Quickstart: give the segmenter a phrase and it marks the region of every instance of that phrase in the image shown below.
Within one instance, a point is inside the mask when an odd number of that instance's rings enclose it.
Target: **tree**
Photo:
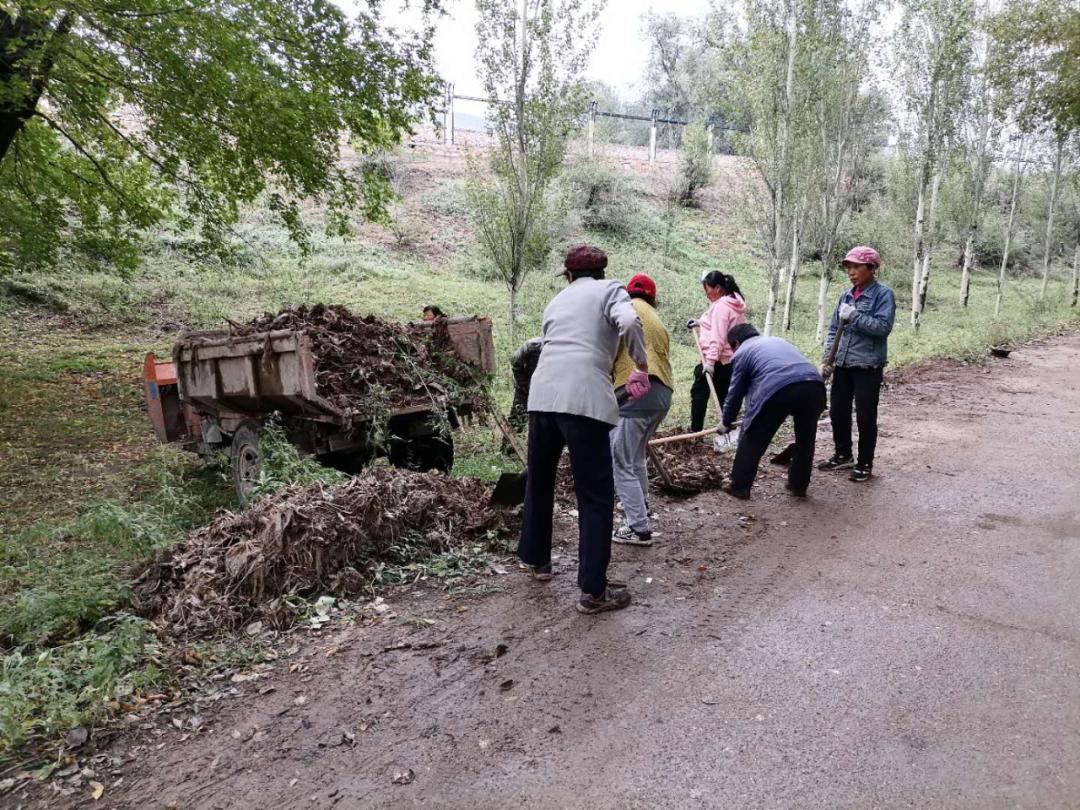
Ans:
[[[869,33],[878,15],[878,4],[872,1],[853,6],[830,0],[816,0],[809,26],[808,70],[811,99],[809,104],[811,133],[808,222],[805,241],[820,262],[816,340],[823,341],[830,312],[828,293],[833,268],[837,263],[837,241],[840,230],[858,197],[863,194],[867,160],[871,152],[872,141],[887,113],[883,100],[865,87],[869,66]],[[789,276],[783,328],[789,329],[794,301],[795,274]]]
[[[730,82],[731,102],[749,118],[749,133],[736,139],[739,151],[750,157],[763,183],[765,199],[759,220],[768,263],[768,289],[763,331],[768,335],[773,328],[783,273],[793,252],[798,252],[797,220],[799,215],[802,177],[796,165],[805,142],[805,118],[800,85],[795,82],[799,55],[800,0],[754,0],[748,6],[748,32],[740,48]]]
[[[381,27],[376,3],[364,3],[353,21],[329,0],[8,0],[0,4],[0,264],[32,268],[53,262],[61,245],[102,260],[135,263],[138,233],[178,212],[182,228],[197,227],[207,246],[223,252],[241,207],[266,193],[271,207],[302,245],[307,234],[298,203],[312,197],[328,206],[328,229],[343,234],[354,209],[372,218],[383,216],[390,194],[388,180],[370,165],[348,172],[339,161],[343,132],[361,153],[394,147],[436,87],[430,64],[430,28],[409,37]],[[426,13],[436,9],[440,0],[425,0]]]
[[[480,242],[509,291],[512,340],[516,340],[518,318],[517,296],[528,273],[543,265],[550,251],[551,237],[545,214],[549,186],[562,168],[569,136],[585,108],[586,96],[581,78],[592,45],[595,21],[603,5],[600,1],[587,5],[581,0],[521,0],[517,5],[498,0],[476,0],[479,74],[490,102],[491,133],[494,141],[490,155],[490,174],[482,175],[475,166],[466,191]]]
[[[993,41],[987,34],[978,38],[977,47],[981,54],[980,66],[974,77],[975,87],[970,95],[961,129],[965,163],[967,227],[961,274],[960,297],[961,306],[967,307],[970,293],[970,281],[975,259],[974,255],[976,242],[982,222],[986,184],[992,167],[992,152],[1001,128],[996,113],[989,70],[992,57]]]
[[[913,150],[917,157],[917,195],[913,234],[912,326],[917,330],[925,307],[931,270],[932,252],[939,191],[943,177],[946,149],[954,135],[955,111],[963,103],[967,90],[965,81],[969,63],[972,10],[970,0],[906,0],[898,43],[894,68],[903,83],[906,109],[914,138]]]

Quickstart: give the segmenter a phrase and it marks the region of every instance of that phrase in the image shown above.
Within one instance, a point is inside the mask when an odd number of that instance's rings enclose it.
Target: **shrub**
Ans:
[[[611,165],[598,160],[583,160],[569,167],[563,174],[563,184],[569,208],[577,214],[583,227],[616,235],[628,235],[639,224],[641,213],[631,181],[623,172]]]
[[[677,181],[673,194],[679,204],[690,207],[696,205],[696,195],[699,190],[709,185],[712,173],[712,160],[707,131],[703,123],[698,122],[688,126],[682,140]]]

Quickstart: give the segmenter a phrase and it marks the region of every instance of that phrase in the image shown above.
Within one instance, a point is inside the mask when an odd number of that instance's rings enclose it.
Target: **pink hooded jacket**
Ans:
[[[733,327],[746,322],[746,304],[739,294],[732,294],[718,299],[710,304],[699,320],[699,344],[706,360],[713,363],[726,364],[731,363],[733,352],[727,339],[728,331]]]

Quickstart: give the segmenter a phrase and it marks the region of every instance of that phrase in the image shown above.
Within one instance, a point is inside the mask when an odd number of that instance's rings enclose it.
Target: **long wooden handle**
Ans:
[[[830,367],[834,364],[842,336],[844,332],[846,324],[846,321],[840,321],[827,359],[824,365]]]
[[[705,359],[703,351],[700,346],[699,333],[699,327],[695,325],[694,330],[694,341],[698,351],[700,360],[703,367],[703,373],[706,378],[710,393],[716,412],[716,417],[718,421],[722,421],[722,405],[719,401],[711,374],[704,372]]]

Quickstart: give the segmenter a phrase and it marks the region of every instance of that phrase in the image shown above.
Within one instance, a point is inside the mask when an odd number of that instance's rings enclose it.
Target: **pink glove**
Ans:
[[[629,376],[625,388],[632,400],[637,400],[644,396],[649,392],[651,385],[648,374],[636,368]]]

